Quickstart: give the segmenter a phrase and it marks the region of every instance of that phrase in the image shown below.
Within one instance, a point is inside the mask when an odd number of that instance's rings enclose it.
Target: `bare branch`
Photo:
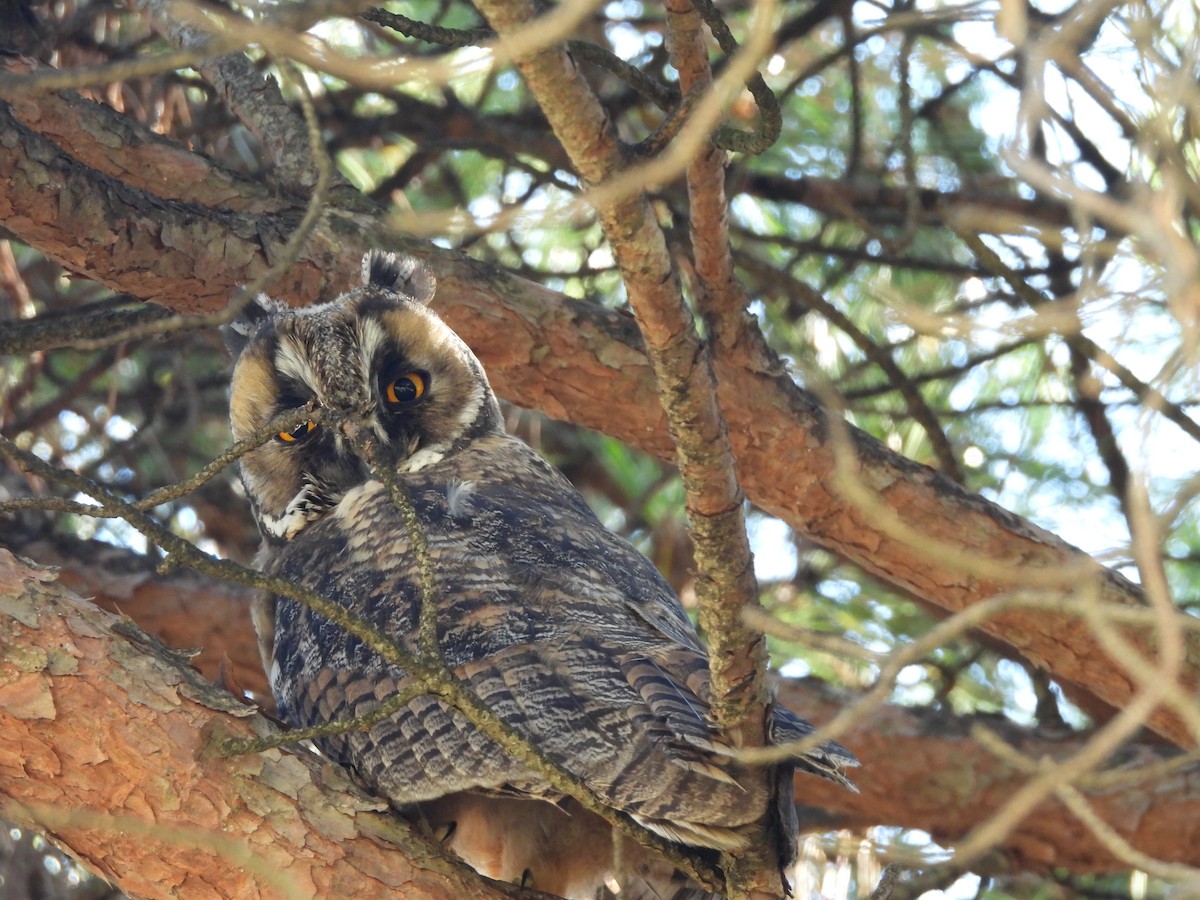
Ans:
[[[745,629],[737,615],[741,607],[755,598],[755,582],[741,508],[742,494],[736,483],[725,423],[716,404],[712,370],[685,306],[661,229],[647,200],[639,193],[599,203],[598,214],[621,271],[654,367],[660,400],[666,413],[688,499],[689,520],[697,549],[702,622],[709,638],[716,721],[739,734],[734,744],[761,745],[766,695],[762,680],[766,657],[763,641]],[[518,66],[577,169],[590,185],[598,185],[621,173],[624,166],[623,152],[605,111],[568,56],[557,47],[518,57]],[[482,3],[483,12],[501,37],[535,16],[530,3]]]
[[[883,824],[930,831],[939,842],[951,844],[984,818],[1028,776],[1026,770],[993,752],[973,736],[972,723],[982,721],[1008,745],[1032,760],[1067,756],[1088,738],[1086,734],[1053,737],[1007,723],[996,717],[957,718],[939,710],[905,708],[885,703],[844,736],[865,764],[856,774],[857,795],[813,778],[797,777],[796,801],[810,813],[809,828],[868,828]],[[0,544],[44,562],[65,566],[58,581],[95,598],[102,607],[130,614],[139,626],[179,647],[205,647],[203,654],[190,658],[210,678],[217,678],[223,657],[240,685],[261,695],[267,691],[249,621],[249,599],[242,590],[186,571],[157,575],[152,561],[108,545],[88,545],[59,537],[28,543],[12,533],[0,533]],[[1084,783],[1083,794],[1096,813],[1123,839],[1158,859],[1200,866],[1200,847],[1178,824],[1200,817],[1200,763],[1155,743],[1139,743],[1124,749],[1117,764]],[[1069,810],[1052,802],[1042,805],[1002,842],[999,848],[1013,866],[1044,872],[1059,866],[1078,873],[1112,871],[1122,865],[1091,832],[1077,826]],[[816,721],[828,721],[854,701],[850,695],[810,680],[780,682],[780,702],[804,711]],[[1127,814],[1132,805],[1141,811],[1135,818]]]

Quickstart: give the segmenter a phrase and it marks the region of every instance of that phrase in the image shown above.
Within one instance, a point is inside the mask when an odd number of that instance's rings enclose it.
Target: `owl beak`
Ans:
[[[338,423],[338,428],[344,441],[356,456],[371,466],[386,463],[389,450],[385,442],[381,442],[375,428],[371,422],[362,418],[347,418]]]
[[[344,420],[339,424],[339,429],[352,447],[360,448],[367,434],[370,430],[363,422],[355,420]]]

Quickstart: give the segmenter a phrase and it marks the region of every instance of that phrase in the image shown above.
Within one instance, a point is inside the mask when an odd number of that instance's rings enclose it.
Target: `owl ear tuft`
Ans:
[[[372,249],[364,256],[362,266],[364,285],[374,286],[403,295],[421,304],[427,304],[433,297],[436,286],[436,278],[418,259],[396,253]]]
[[[220,331],[235,362],[261,323],[287,309],[287,304],[261,293],[244,305],[240,312],[228,324],[221,326]]]

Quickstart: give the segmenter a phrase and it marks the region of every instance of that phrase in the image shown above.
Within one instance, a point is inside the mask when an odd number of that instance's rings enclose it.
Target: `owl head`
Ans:
[[[310,404],[320,413],[295,428],[279,433],[241,458],[242,477],[263,537],[269,542],[287,541],[334,507],[348,491],[370,479],[370,464],[410,472],[435,463],[481,437],[501,429],[499,407],[479,361],[461,339],[425,306],[434,294],[434,278],[415,260],[373,250],[363,259],[363,284],[329,302],[295,310],[261,295],[224,332],[235,361],[231,392],[231,421],[234,440],[243,440],[262,430],[275,416]]]

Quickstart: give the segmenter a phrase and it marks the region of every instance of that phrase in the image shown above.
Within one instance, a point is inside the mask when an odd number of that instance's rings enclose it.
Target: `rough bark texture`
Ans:
[[[796,798],[811,829],[872,827],[881,824],[923,829],[945,842],[953,842],[989,816],[1027,777],[991,754],[970,736],[970,726],[982,722],[1031,758],[1064,758],[1077,750],[1085,737],[1036,734],[997,717],[959,717],[943,712],[884,706],[856,725],[844,739],[865,764],[853,773],[859,795],[809,777],[796,778]],[[106,609],[118,610],[173,646],[205,648],[192,660],[205,676],[216,679],[223,658],[239,686],[262,697],[270,696],[254,645],[246,600],[241,590],[188,572],[158,576],[149,561],[128,552],[84,542],[15,542],[0,534],[0,541],[41,562],[64,566],[59,581]],[[1102,818],[1131,843],[1163,860],[1200,865],[1200,772],[1194,770],[1150,783],[1092,789],[1086,793]],[[1026,867],[1039,872],[1061,866],[1078,873],[1125,869],[1059,802],[1047,802],[999,847],[1016,869]],[[811,681],[780,681],[780,701],[818,722],[828,721],[855,697]],[[1128,748],[1115,764],[1128,769],[1171,757],[1173,750],[1145,742]]]
[[[850,431],[859,482],[878,503],[878,509],[858,509],[832,484],[838,456],[821,406],[768,360],[737,364],[716,359],[716,375],[742,487],[755,504],[786,521],[809,539],[929,605],[951,613],[1011,590],[1027,573],[1069,572],[1073,584],[1094,583],[1098,601],[1141,606],[1135,586],[1041,529],[886,448],[862,432]],[[424,257],[440,277],[438,308],[481,357],[498,392],[512,401],[616,436],[666,459],[674,456],[646,355],[630,316],[564,298],[477,261],[388,234],[376,220],[333,215],[332,225],[319,229],[305,258],[272,292],[301,304],[340,289],[354,277],[362,249],[380,242]],[[0,178],[8,187],[0,196],[0,220],[15,236],[113,289],[187,312],[218,309],[239,285],[263,270],[289,227],[279,219],[160,200],[118,183],[72,160],[52,142],[22,126],[0,103]],[[1069,686],[1077,696],[1120,708],[1133,695],[1132,679],[1101,648],[1086,625],[1069,616],[1019,608],[994,617],[983,630]],[[1160,708],[1148,725],[1179,746],[1194,746],[1194,738],[1176,715]],[[1182,681],[1193,692],[1200,683],[1200,649],[1194,638]],[[881,511],[908,525],[921,540],[900,539]],[[1153,637],[1143,633],[1130,636],[1143,655],[1153,658]],[[967,571],[954,555],[977,558],[988,574]],[[622,414],[612,415],[616,397]]]
[[[1065,759],[1080,750],[1090,735],[1051,736],[1020,727],[998,716],[955,716],[945,712],[886,705],[874,711],[845,737],[865,765],[853,775],[860,794],[847,794],[815,779],[796,779],[797,805],[816,809],[812,824],[817,827],[831,810],[835,826],[862,829],[885,823],[926,830],[942,844],[952,844],[986,820],[1028,780],[1030,775],[997,758],[969,734],[973,725],[984,725],[1031,759]],[[1159,860],[1200,865],[1200,769],[1191,769],[1147,782],[1089,788],[1083,792],[1101,819],[1134,847]],[[1055,799],[1044,802],[996,846],[1015,871],[1050,872],[1059,866],[1077,873],[1127,870],[1084,824]],[[781,702],[803,710],[816,721],[827,721],[851,698],[815,681],[783,681],[780,692]],[[1112,770],[1123,771],[1160,762],[1176,753],[1155,743],[1128,745],[1112,763]]]
[[[727,424],[717,401],[716,384],[707,347],[699,339],[660,225],[648,198],[641,190],[601,201],[595,206],[601,226],[617,261],[652,366],[658,406],[664,410],[686,496],[690,533],[694,542],[701,624],[709,632],[715,720],[732,734],[734,743],[757,747],[763,743],[765,642],[741,623],[740,610],[758,597],[742,508],[744,496],[736,478]],[[564,47],[554,44],[518,58],[515,63],[577,171],[589,186],[597,186],[622,173],[628,163],[613,122]],[[479,8],[502,37],[536,19],[533,3],[483,2]]]
[[[273,751],[225,760],[202,755],[212,735],[251,736],[267,728],[265,721],[133,628],[54,584],[54,574],[28,566],[0,548],[0,790],[3,818],[43,831],[91,868],[133,895],[148,897],[359,897],[454,898],[535,895],[484,882],[393,815],[378,813],[381,804],[351,789],[333,768],[312,757]]]
[[[20,123],[6,103],[0,103],[0,178],[7,188],[0,196],[0,221],[17,237],[68,267],[120,292],[159,302],[181,313],[212,311],[224,307],[235,288],[266,268],[299,222],[303,209],[250,213],[185,200],[165,199],[83,165],[52,140]],[[313,298],[344,284],[356,270],[328,229],[314,234],[302,259],[273,287],[280,295]],[[90,145],[95,139],[83,130],[57,136],[64,146],[73,147],[75,139]],[[105,128],[109,114],[97,113],[79,122],[80,126]],[[143,174],[136,183],[143,184],[156,180]],[[117,172],[123,167],[106,164],[104,169]],[[88,113],[86,107],[76,106],[75,113]],[[192,289],[179,290],[181,283],[191,283]]]
[[[9,101],[15,120],[69,151],[75,160],[136,190],[149,192],[160,199],[195,203],[232,210],[252,210],[258,213],[296,211],[297,201],[286,202],[265,184],[228,171],[167,138],[147,131],[135,122],[106,105],[86,100],[72,92],[16,95]],[[27,61],[11,58],[0,69],[15,73],[38,70],[37,66]]]

